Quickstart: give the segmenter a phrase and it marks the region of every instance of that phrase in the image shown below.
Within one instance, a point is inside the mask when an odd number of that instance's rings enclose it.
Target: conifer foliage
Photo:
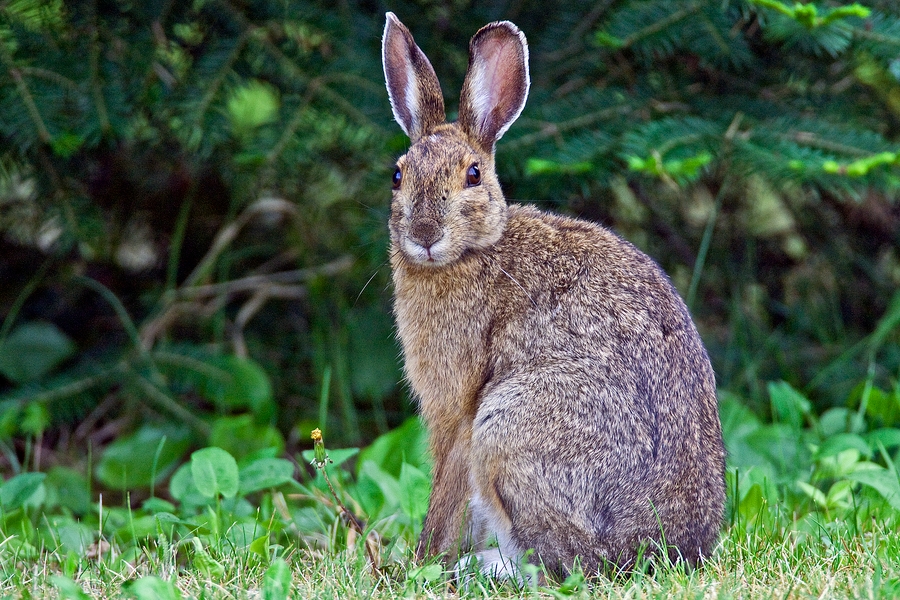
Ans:
[[[561,3],[409,0],[389,3],[258,0],[128,1],[0,0],[0,332],[0,348],[20,322],[52,321],[91,361],[100,355],[113,368],[136,337],[111,316],[129,315],[144,352],[180,343],[265,358],[279,398],[295,398],[281,418],[289,422],[316,412],[325,371],[350,442],[363,436],[355,411],[372,411],[380,429],[411,410],[401,400],[390,334],[384,261],[390,164],[408,142],[391,120],[378,53],[385,9],[399,14],[435,65],[452,113],[465,68],[467,40],[482,23],[511,19],[527,34],[531,52],[532,93],[522,117],[498,145],[498,164],[507,195],[607,223],[660,260],[698,315],[722,384],[757,398],[762,379],[809,380],[814,371],[873,328],[900,282],[900,6],[891,0],[787,2],[779,0],[608,0]],[[7,415],[16,414],[55,375],[62,391],[96,368],[71,359],[34,377],[0,379]],[[176,404],[189,402],[177,390],[149,377]],[[117,302],[102,301],[85,279],[101,283]],[[270,295],[255,295],[247,276],[261,277]],[[155,394],[138,384],[129,391],[141,399]],[[57,421],[66,412],[45,401]]]

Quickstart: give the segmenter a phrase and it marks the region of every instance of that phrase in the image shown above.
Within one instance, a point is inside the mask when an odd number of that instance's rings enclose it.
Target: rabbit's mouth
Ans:
[[[429,216],[416,216],[410,222],[407,230],[401,238],[401,249],[413,263],[431,266],[438,266],[451,262],[454,258],[452,245],[449,234],[439,220]]]
[[[451,245],[447,236],[443,236],[435,242],[426,244],[418,242],[409,235],[403,237],[401,244],[401,249],[403,253],[410,261],[414,263],[431,267],[441,266],[453,261]]]

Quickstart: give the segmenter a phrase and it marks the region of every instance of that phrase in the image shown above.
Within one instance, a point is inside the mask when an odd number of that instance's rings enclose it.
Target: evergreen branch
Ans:
[[[545,122],[538,131],[524,135],[502,145],[506,150],[526,146],[545,139],[556,137],[565,132],[582,128],[595,123],[632,112],[633,107],[626,105],[618,105],[600,110],[557,123]]]
[[[731,53],[731,49],[727,41],[723,37],[721,32],[707,14],[701,12],[701,18],[703,25],[710,37],[716,44],[722,52],[723,54],[727,55]]]
[[[692,15],[700,10],[701,6],[699,2],[694,2],[660,20],[645,27],[633,33],[624,39],[620,39],[604,32],[598,32],[596,35],[596,41],[601,44],[606,46],[610,46],[616,49],[626,49],[643,39],[658,33]]]
[[[17,90],[37,130],[40,140],[44,143],[49,145],[52,141],[52,136],[49,132],[41,116],[33,97],[28,88],[22,76],[21,71],[17,68],[11,55],[10,54],[6,43],[0,43],[0,58],[14,82]]]
[[[846,175],[853,177],[861,177],[866,175],[871,171],[881,166],[895,166],[900,164],[900,157],[897,153],[891,152],[883,152],[842,165],[832,160],[826,161],[822,164],[822,168],[826,173]]]
[[[47,80],[67,89],[72,92],[77,93],[81,91],[78,85],[75,81],[56,72],[43,68],[31,66],[24,66],[19,69],[23,75]]]
[[[317,89],[322,83],[323,78],[314,78],[309,84],[307,93],[282,133],[279,139],[266,156],[266,163],[267,167],[266,171],[271,172],[275,163],[281,155],[300,126],[307,110]]]
[[[781,134],[776,134],[777,137],[797,143],[806,146],[844,154],[863,157],[875,155],[876,153],[860,148],[821,138],[814,133],[802,131],[794,131]]]
[[[269,39],[268,35],[255,35],[251,39],[262,47],[261,48],[273,56],[284,67],[290,72],[291,79],[295,84],[308,85],[310,77],[298,67],[292,59],[285,55],[283,51]],[[328,103],[339,106],[342,111],[362,125],[373,126],[372,121],[349,100],[325,86],[321,86],[316,90]],[[249,22],[239,10],[233,6],[229,0],[218,0],[221,5],[227,8],[234,21],[246,31],[255,30],[255,26]]]
[[[583,51],[582,36],[599,20],[612,4],[615,0],[604,0],[595,4],[590,12],[584,18],[580,19],[578,24],[572,31],[568,38],[568,43],[554,50],[544,53],[543,58],[548,61],[556,61]]]
[[[797,22],[809,30],[828,25],[841,19],[852,17],[866,18],[872,13],[870,9],[857,3],[849,5],[836,7],[825,11],[824,15],[820,16],[818,7],[814,4],[796,2],[793,7],[788,6],[777,0],[747,0],[751,4],[770,9],[783,15]]]
[[[854,36],[873,42],[898,47],[900,47],[900,38],[886,35],[885,34],[859,27],[852,27],[851,30]]]
[[[251,24],[247,28],[243,29],[235,45],[224,64],[220,67],[199,104],[194,116],[193,122],[194,128],[201,128],[202,120],[229,73],[238,59],[249,37]]]
[[[261,182],[270,177],[275,170],[274,165],[280,157],[301,125],[313,98],[330,82],[348,79],[352,81],[359,77],[351,74],[334,74],[312,78],[308,84],[306,93],[278,140],[265,157],[266,168],[262,170],[260,178]],[[364,84],[370,84],[370,80],[365,80],[355,83]]]

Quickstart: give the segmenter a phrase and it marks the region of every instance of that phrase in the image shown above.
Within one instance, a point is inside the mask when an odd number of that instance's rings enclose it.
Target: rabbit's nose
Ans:
[[[440,240],[443,236],[443,231],[440,225],[435,219],[424,217],[413,220],[410,225],[409,236],[412,241],[426,249],[428,249]]]

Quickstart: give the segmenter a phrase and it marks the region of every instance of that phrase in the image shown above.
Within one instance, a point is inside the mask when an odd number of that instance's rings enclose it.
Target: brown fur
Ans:
[[[714,549],[724,508],[724,458],[713,371],[694,324],[668,278],[650,258],[608,230],[594,224],[538,211],[532,207],[506,204],[494,171],[493,144],[520,112],[528,89],[527,46],[519,31],[508,21],[488,25],[474,36],[458,124],[446,124],[434,114],[441,91],[433,70],[396,17],[389,12],[384,41],[385,72],[395,116],[414,143],[397,164],[403,179],[393,198],[390,222],[397,330],[403,347],[406,374],[430,433],[434,464],[433,490],[418,555],[445,553],[454,558],[467,528],[480,546],[482,528],[497,535],[502,553],[517,555],[533,547],[536,560],[565,573],[578,557],[587,569],[632,565],[642,545],[652,554],[665,539],[671,557],[682,557],[692,565]],[[473,75],[473,65],[490,63],[491,78]],[[466,181],[471,166],[476,164],[482,179],[475,186]],[[418,79],[411,87],[405,78],[412,71]]]

